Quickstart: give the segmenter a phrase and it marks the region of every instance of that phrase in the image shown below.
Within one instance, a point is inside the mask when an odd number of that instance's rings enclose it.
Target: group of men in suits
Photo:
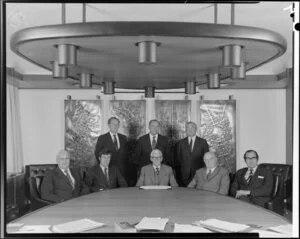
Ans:
[[[171,153],[167,137],[159,134],[160,124],[156,119],[149,122],[149,134],[140,137],[137,142],[131,161],[135,164],[138,170],[138,177],[136,186],[151,185],[161,185],[180,186],[193,188],[210,191],[225,195],[230,191],[230,195],[251,203],[260,204],[256,202],[266,201],[271,194],[273,182],[273,177],[270,171],[258,166],[258,155],[256,151],[252,150],[247,150],[244,156],[247,167],[242,169],[237,172],[234,180],[230,188],[230,182],[229,173],[226,168],[218,166],[218,160],[214,152],[209,152],[209,147],[206,140],[196,136],[197,126],[194,122],[186,122],[186,132],[187,136],[179,141],[177,145],[177,163],[180,169],[179,174],[175,178],[172,162],[170,158]],[[101,190],[128,186],[128,149],[126,136],[118,133],[120,122],[116,117],[112,117],[108,120],[109,132],[99,136],[95,149],[95,154],[98,164],[88,169],[84,180],[80,175],[79,171],[69,167],[70,161],[70,156],[68,152],[64,150],[60,151],[57,156],[57,160],[58,166],[55,170],[47,172],[42,183],[41,190],[41,195],[44,199],[55,202],[60,202],[74,197]]]

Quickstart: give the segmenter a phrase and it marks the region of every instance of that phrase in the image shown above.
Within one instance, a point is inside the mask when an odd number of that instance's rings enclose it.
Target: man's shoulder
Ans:
[[[142,135],[141,138],[140,136],[138,140],[144,140],[148,138],[149,136],[149,134],[144,134],[146,135]]]
[[[208,168],[204,167],[202,168],[201,168],[197,170],[196,169],[196,174],[199,174],[206,173],[206,169]]]
[[[168,141],[168,137],[160,134],[158,134],[159,139],[160,138]]]
[[[143,165],[142,170],[149,170],[153,168],[152,164],[148,164],[144,166]]]
[[[264,167],[258,165],[257,171],[260,173],[265,174],[271,173],[271,170],[268,169]]]
[[[198,136],[196,136],[196,140],[200,141],[198,142],[204,142],[202,143],[206,142],[206,139],[202,138]]]
[[[180,144],[184,142],[188,137],[185,137],[181,139],[177,142]]]
[[[109,133],[108,131],[107,133],[105,133],[99,136],[99,139],[105,138],[111,135]]]
[[[161,168],[162,170],[171,171],[173,170],[172,167],[169,166],[165,164],[161,164]]]
[[[52,177],[59,172],[57,171],[60,170],[57,166],[56,168],[48,170],[46,172],[44,177]]]
[[[219,173],[224,174],[229,174],[229,170],[225,167],[221,166],[216,167],[219,169]]]
[[[245,167],[240,169],[236,172],[236,175],[240,175],[246,172],[248,169],[249,168]]]

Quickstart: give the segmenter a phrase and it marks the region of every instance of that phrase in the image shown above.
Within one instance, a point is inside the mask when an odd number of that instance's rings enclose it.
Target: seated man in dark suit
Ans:
[[[157,185],[178,186],[174,176],[173,171],[171,167],[161,163],[163,159],[162,153],[159,149],[155,149],[151,152],[150,159],[152,163],[153,164],[149,164],[143,167],[142,167],[140,175],[137,183],[136,186],[155,185]]]
[[[110,150],[109,150],[105,148],[103,150],[98,153],[98,160],[99,164],[90,168],[87,172],[86,179],[87,183],[90,188],[91,191],[94,192],[105,189],[110,189],[120,187],[128,187],[127,183],[118,168],[112,165],[110,165],[111,154],[112,154]]]
[[[69,152],[65,150],[60,150],[57,156],[58,167],[55,169],[47,172],[44,177],[41,187],[41,197],[46,200],[54,202],[60,202],[89,193],[89,189],[88,188],[83,181],[80,174],[79,170],[75,168],[69,168],[70,162],[70,156]]]
[[[211,152],[206,152],[204,155],[204,160],[206,167],[197,170],[194,177],[190,183],[189,183],[188,187],[193,188],[197,187],[195,188],[202,190],[210,191],[225,195],[228,195],[228,193],[230,182],[229,173],[227,169],[223,167],[217,165],[218,161],[217,157],[216,157],[215,153]]]
[[[236,173],[234,181],[231,186],[230,193],[231,195],[244,201],[259,205],[264,207],[264,203],[268,201],[272,192],[273,180],[272,173],[268,170],[258,165],[258,161],[259,157],[255,150],[247,150],[244,155],[244,159],[248,167],[240,169]]]

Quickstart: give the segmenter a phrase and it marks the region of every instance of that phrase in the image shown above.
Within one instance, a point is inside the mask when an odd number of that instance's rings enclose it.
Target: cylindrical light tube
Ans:
[[[145,89],[145,98],[154,98],[155,96],[155,87],[150,86],[146,86]]]
[[[196,94],[196,85],[195,81],[189,81],[185,82],[185,94]]]
[[[226,67],[239,67],[241,64],[241,52],[242,46],[238,45],[229,45],[222,47],[223,55],[222,53],[223,61],[223,66]]]
[[[240,67],[231,68],[231,79],[244,79],[245,77],[245,69],[246,71],[245,67],[246,69],[245,64],[246,66],[245,62],[242,62]]]
[[[208,88],[209,89],[215,89],[220,88],[219,74],[217,73],[211,73],[207,75],[208,83],[207,82]]]
[[[92,86],[92,76],[94,75],[87,73],[80,73],[80,88],[91,88]]]
[[[61,44],[57,46],[58,50],[58,64],[61,65],[77,65],[77,52],[78,46],[67,44]]]
[[[53,61],[51,62],[52,64],[52,74],[53,78],[58,79],[66,79],[68,76],[68,68],[65,66],[60,66],[57,61]]]
[[[157,47],[159,44],[155,42],[151,41],[144,41],[136,44],[138,46],[139,50],[139,63],[146,64],[155,64],[156,62],[157,55],[156,52]]]
[[[112,81],[105,81],[104,84],[104,94],[108,94],[110,95],[115,93],[114,84],[116,83]]]

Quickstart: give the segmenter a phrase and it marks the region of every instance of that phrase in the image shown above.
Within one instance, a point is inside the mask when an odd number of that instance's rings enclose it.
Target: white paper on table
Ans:
[[[162,189],[164,190],[173,188],[171,186],[161,185],[148,185],[146,186],[140,186],[140,189],[150,190],[157,189]]]
[[[286,234],[288,234],[292,235],[292,224],[285,224],[287,225],[282,225],[274,227],[273,227],[268,228],[274,231]]]
[[[17,231],[13,233],[52,233],[52,231],[50,229],[51,225],[27,225],[22,227]]]
[[[52,229],[53,232],[62,233],[73,233],[80,232],[92,229],[103,226],[105,224],[103,223],[97,222],[86,218],[84,219],[82,219],[65,223],[56,225],[53,226]]]
[[[244,224],[234,223],[229,222],[216,219],[209,219],[207,220],[200,220],[200,221],[195,223],[195,225],[199,225],[211,227],[221,232],[239,232],[249,228],[249,226]]]
[[[166,225],[166,223],[170,220],[167,218],[162,218],[158,217],[154,218],[149,217],[145,217],[134,227],[138,230],[156,230],[163,231]]]
[[[188,224],[179,224],[175,223],[174,226],[174,232],[189,232],[193,233],[191,232],[206,233],[210,233],[211,231],[200,226],[196,226]]]
[[[288,238],[292,236],[289,234],[285,234],[279,233],[263,230],[256,229],[249,232],[253,233],[251,232],[255,233],[259,233],[259,237],[275,238]]]
[[[9,223],[8,225],[7,223],[7,228],[21,227],[25,224],[23,223]]]

